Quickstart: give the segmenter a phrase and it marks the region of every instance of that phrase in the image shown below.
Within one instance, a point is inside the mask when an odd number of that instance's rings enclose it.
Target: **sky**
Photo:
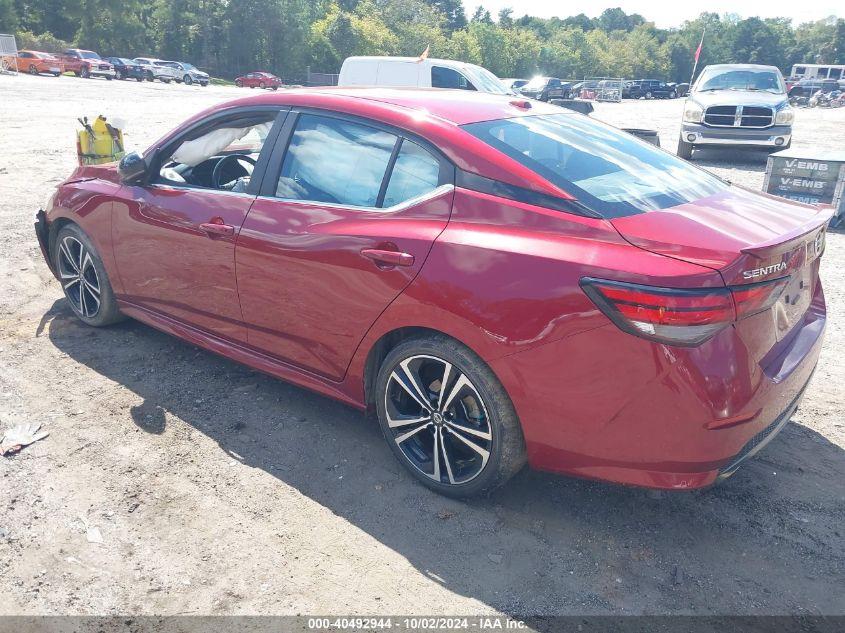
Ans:
[[[596,17],[607,8],[620,7],[628,14],[639,13],[648,21],[653,21],[659,29],[680,26],[683,21],[697,17],[701,12],[735,13],[744,18],[754,16],[763,17],[787,17],[792,19],[794,24],[822,19],[832,15],[845,18],[845,3],[841,0],[745,0],[741,2],[721,0],[710,0],[703,2],[628,0],[600,0],[580,1],[558,0],[464,0],[464,5],[470,15],[480,3],[495,17],[502,8],[511,7],[515,18],[527,14],[546,18],[555,16],[562,17],[583,13],[590,17]]]

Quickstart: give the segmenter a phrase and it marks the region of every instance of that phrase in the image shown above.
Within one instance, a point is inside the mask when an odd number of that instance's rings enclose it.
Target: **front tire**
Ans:
[[[81,77],[86,79],[90,78],[90,69],[87,67],[82,67],[80,75]]]
[[[694,148],[694,145],[685,141],[680,137],[678,143],[677,156],[686,160],[691,160]]]
[[[427,487],[446,496],[464,498],[487,493],[504,484],[526,464],[526,453],[521,427],[513,406],[504,388],[487,365],[473,352],[458,342],[440,334],[405,340],[390,351],[382,364],[375,385],[376,408],[382,432],[395,456],[411,474]]]
[[[191,76],[186,74],[183,78],[182,82],[183,81],[185,85],[192,85],[193,81],[191,77],[189,77]]]
[[[58,231],[53,248],[53,262],[67,300],[76,317],[88,325],[99,327],[114,323],[122,319],[114,295],[101,259],[89,237],[76,224],[67,224]]]
[[[36,75],[36,77],[39,73],[35,65],[30,65],[29,69],[29,73],[32,75]]]

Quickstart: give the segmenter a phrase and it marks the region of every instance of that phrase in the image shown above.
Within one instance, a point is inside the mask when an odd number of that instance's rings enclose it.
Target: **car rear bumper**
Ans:
[[[817,364],[827,315],[820,285],[810,307],[790,333],[763,358],[747,347],[737,327],[729,327],[695,349],[671,347],[633,337],[609,325],[493,361],[491,365],[507,389],[521,421],[532,468],[658,489],[693,489],[707,487],[733,474],[741,463],[764,447],[789,421]]]
[[[703,145],[728,146],[749,146],[773,148],[787,146],[791,139],[792,130],[790,126],[776,126],[760,129],[722,127],[716,128],[698,124],[683,123],[681,137],[684,141],[698,146]]]

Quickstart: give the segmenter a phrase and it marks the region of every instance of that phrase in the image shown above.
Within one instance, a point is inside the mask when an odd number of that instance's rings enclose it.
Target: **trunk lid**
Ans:
[[[732,186],[730,189],[694,202],[641,214],[611,219],[612,224],[627,241],[645,250],[708,267],[719,271],[727,285],[751,283],[785,276],[804,265],[805,261],[799,257],[800,248],[819,237],[833,213],[833,209],[802,204]]]
[[[806,205],[734,187],[695,202],[641,214],[612,219],[612,224],[627,241],[645,250],[707,267],[719,272],[727,286],[740,286],[784,278],[789,279],[778,300],[771,308],[771,321],[754,320],[756,324],[771,322],[769,347],[785,338],[809,307],[818,282],[818,259],[823,252],[826,226],[833,213],[831,208]]]

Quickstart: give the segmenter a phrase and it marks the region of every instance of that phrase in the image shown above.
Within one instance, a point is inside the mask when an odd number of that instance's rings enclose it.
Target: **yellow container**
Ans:
[[[125,155],[123,133],[121,129],[114,127],[107,123],[106,118],[101,115],[96,119],[92,125],[88,125],[87,118],[80,120],[84,128],[78,132],[77,145],[77,152],[80,165],[93,165],[119,161]]]

